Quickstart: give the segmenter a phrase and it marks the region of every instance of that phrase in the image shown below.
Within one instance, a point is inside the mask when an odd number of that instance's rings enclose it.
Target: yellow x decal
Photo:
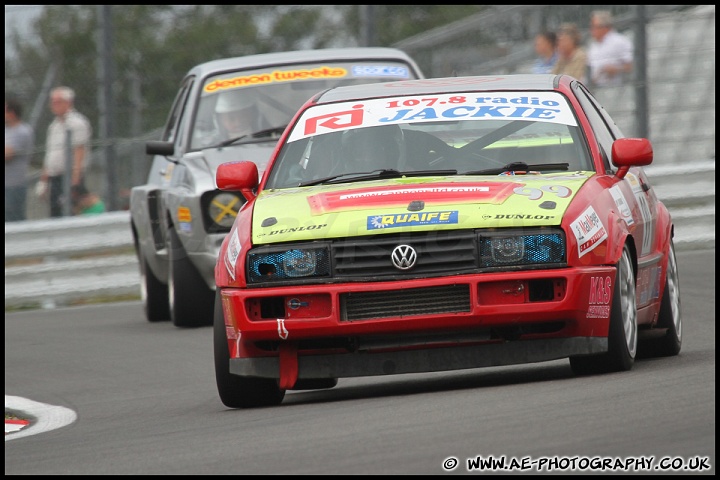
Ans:
[[[220,208],[220,212],[218,214],[214,219],[215,222],[218,223],[227,215],[234,217],[237,217],[237,212],[233,207],[239,202],[239,198],[234,196],[232,201],[226,205],[224,205],[216,199],[213,199],[212,204]]]

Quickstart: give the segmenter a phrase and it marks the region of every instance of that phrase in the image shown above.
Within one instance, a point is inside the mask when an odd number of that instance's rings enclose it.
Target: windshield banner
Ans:
[[[561,94],[553,92],[504,92],[498,93],[462,92],[452,94],[397,97],[315,106],[304,112],[287,141],[292,142],[311,136],[344,130],[389,124],[427,122],[449,122],[461,120],[521,120],[562,124],[576,126],[577,122],[568,103]]]

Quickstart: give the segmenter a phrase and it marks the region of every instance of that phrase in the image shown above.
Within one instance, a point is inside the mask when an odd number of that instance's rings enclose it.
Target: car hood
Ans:
[[[564,213],[580,188],[594,172],[575,172],[562,174],[504,176],[465,176],[408,178],[275,190],[261,191],[254,203],[252,221],[252,240],[254,245],[293,241],[298,241],[429,230],[448,230],[474,228],[547,226],[560,225]]]
[[[230,146],[219,148],[210,148],[202,150],[203,158],[209,170],[214,177],[219,165],[223,163],[235,161],[251,161],[257,165],[260,175],[264,172],[270,157],[277,143],[277,139],[259,143],[250,143]]]

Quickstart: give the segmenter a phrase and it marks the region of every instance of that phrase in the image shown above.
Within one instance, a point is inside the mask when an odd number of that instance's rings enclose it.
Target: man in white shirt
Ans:
[[[605,10],[596,10],[591,14],[590,31],[592,38],[588,51],[588,62],[591,76],[590,80],[592,85],[596,87],[606,87],[623,85],[627,76],[632,72],[633,64],[634,45],[627,37],[613,28],[613,21],[612,14]]]
[[[50,109],[56,117],[48,127],[46,151],[40,180],[36,191],[44,199],[49,189],[50,203],[50,217],[63,217],[65,200],[64,195],[65,190],[64,179],[67,166],[71,169],[70,175],[71,187],[76,187],[84,183],[84,173],[90,159],[90,141],[92,134],[92,129],[88,119],[74,108],[75,93],[71,88],[62,86],[53,89],[50,94]],[[67,148],[66,143],[69,130],[71,137],[70,159],[66,159]]]

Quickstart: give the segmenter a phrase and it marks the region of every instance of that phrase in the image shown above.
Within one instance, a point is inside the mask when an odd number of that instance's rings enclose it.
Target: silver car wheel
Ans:
[[[622,310],[623,327],[625,332],[625,338],[628,352],[631,358],[635,357],[637,350],[637,322],[636,291],[633,270],[629,255],[626,250],[622,256],[620,262],[616,281],[620,283],[620,302]]]
[[[667,281],[667,285],[672,315],[672,322],[673,322],[678,340],[682,340],[682,323],[680,311],[679,277],[675,255],[674,246],[671,247],[668,258]]]

